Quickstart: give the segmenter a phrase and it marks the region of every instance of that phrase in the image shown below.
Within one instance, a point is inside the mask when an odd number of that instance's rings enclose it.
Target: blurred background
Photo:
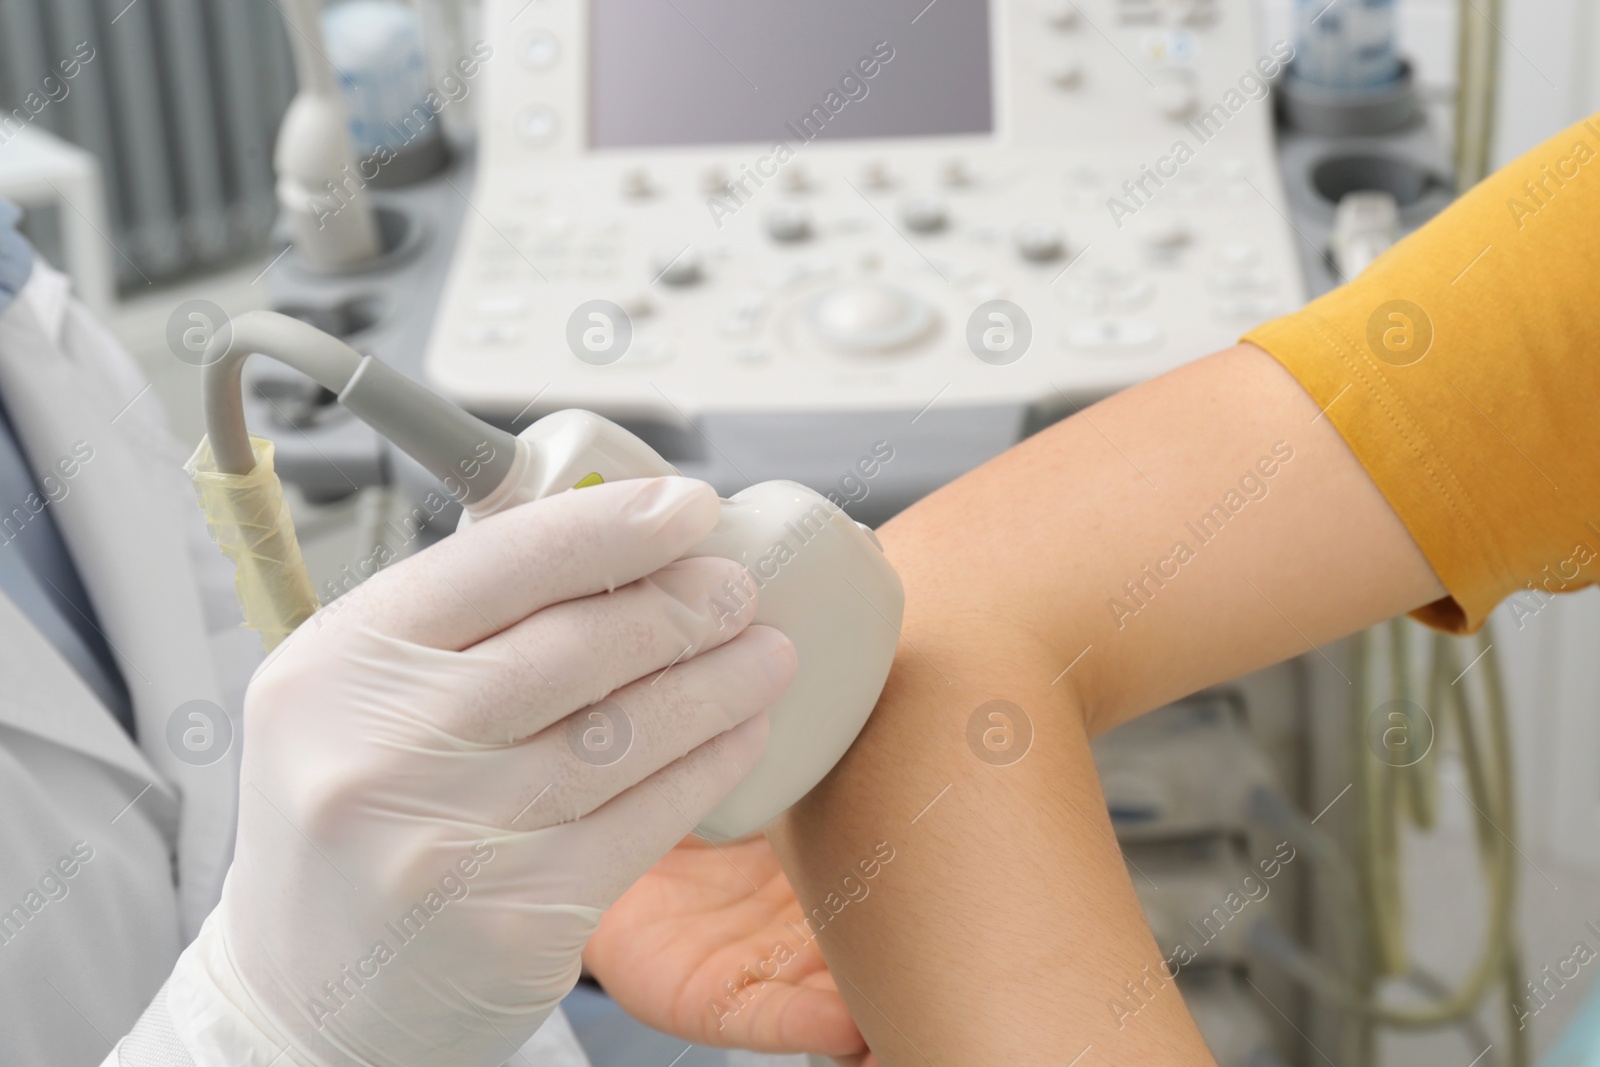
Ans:
[[[26,233],[134,353],[186,443],[200,438],[199,371],[182,337],[219,316],[272,307],[309,319],[515,429],[560,403],[589,406],[626,422],[676,463],[730,491],[764,476],[803,479],[872,524],[1076,407],[1209,350],[1348,277],[1482,175],[1600,107],[1600,12],[1591,0],[938,0],[865,14],[686,1],[667,15],[659,0],[531,0],[483,5],[459,0],[0,0],[0,194],[23,205]],[[1179,983],[1223,1066],[1557,1064],[1562,1034],[1588,1026],[1600,917],[1600,596],[1528,594],[1504,605],[1483,640],[1442,640],[1402,621],[1167,708],[1096,743],[1114,819],[1159,942],[1197,950]],[[402,555],[444,535],[454,516],[424,506],[431,483],[283,368],[252,368],[251,423],[276,436],[307,561],[329,600],[368,575],[377,545]],[[322,214],[371,218],[378,251],[364,263],[321,264],[284,212],[280,125],[318,64],[336,72],[356,163],[382,156],[369,181],[313,174]],[[890,16],[892,51],[864,96],[815,149],[806,130],[717,108],[794,56],[795,120],[833,91]],[[595,1064],[770,1065],[787,1060],[683,1046],[630,1021],[593,985],[581,985],[566,1007]],[[1032,379],[974,379],[909,361],[966,358],[960,320],[1004,297],[1032,315]],[[591,295],[613,299],[631,321],[633,380],[565,363],[570,305]],[[773,190],[738,184],[777,138],[805,153]],[[1271,103],[1226,94],[1288,42],[1295,62],[1273,67]],[[891,86],[923,69],[969,78],[946,99]],[[1137,184],[1178,139],[1198,150],[1161,183]],[[560,290],[521,310],[524,266]],[[917,257],[965,295],[926,288]],[[284,28],[296,10],[316,27],[316,45]],[[739,212],[725,231],[712,202]],[[889,441],[892,461],[861,465]],[[1135,215],[1125,236],[1113,200]]]

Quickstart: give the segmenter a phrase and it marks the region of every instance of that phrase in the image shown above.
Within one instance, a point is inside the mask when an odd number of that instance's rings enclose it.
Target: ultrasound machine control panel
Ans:
[[[737,468],[740,460],[707,427],[738,425],[768,439],[785,427],[811,439],[849,433],[850,421],[1013,410],[993,440],[972,441],[991,453],[1034,425],[1232,342],[1251,325],[1300,305],[1304,294],[1274,154],[1268,84],[1292,54],[1288,44],[1258,42],[1249,0],[818,0],[792,4],[738,0],[486,0],[485,37],[495,45],[485,70],[478,171],[425,363],[428,382],[475,411],[519,426],[548,411],[580,406],[626,423],[692,430]]]

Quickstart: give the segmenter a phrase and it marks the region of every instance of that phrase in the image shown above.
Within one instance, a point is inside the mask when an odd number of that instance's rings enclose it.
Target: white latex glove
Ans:
[[[606,908],[711,809],[757,761],[767,736],[764,708],[785,690],[795,671],[794,647],[777,630],[749,625],[756,586],[741,566],[715,557],[670,563],[713,529],[718,499],[705,483],[665,477],[575,490],[492,517],[389,569],[303,625],[259,670],[246,697],[239,842],[220,905],[174,974],[166,995],[177,1033],[200,1063],[267,1064],[285,1047],[280,1064],[496,1065],[511,1057],[576,982],[582,949]]]

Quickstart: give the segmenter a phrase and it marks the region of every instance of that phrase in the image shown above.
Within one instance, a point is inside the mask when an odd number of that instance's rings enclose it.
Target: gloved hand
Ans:
[[[284,1047],[279,1064],[496,1065],[513,1055],[578,979],[582,949],[605,909],[716,804],[758,760],[767,733],[764,709],[787,687],[795,671],[794,647],[775,629],[749,626],[756,586],[740,565],[713,557],[673,562],[717,522],[718,499],[704,483],[666,477],[575,490],[494,516],[387,570],[305,623],[260,667],[246,698],[239,841],[220,905],[168,984],[167,1001],[179,1034],[201,1062],[266,1064]]]

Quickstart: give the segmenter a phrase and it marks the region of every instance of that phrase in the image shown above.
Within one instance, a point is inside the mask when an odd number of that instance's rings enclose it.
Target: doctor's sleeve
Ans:
[[[166,1001],[167,989],[163,987],[127,1036],[121,1039],[102,1063],[100,1067],[198,1067],[179,1038],[167,1011]]]
[[[1361,276],[1295,313],[1265,324],[1244,337],[1279,361],[1318,402],[1414,538],[1450,595],[1413,613],[1423,623],[1458,632],[1477,630],[1495,605],[1511,596],[1513,612],[1534,612],[1550,596],[1600,581],[1600,221],[1600,118],[1599,114],[1558,134],[1477,185],[1433,220],[1376,260]]]

